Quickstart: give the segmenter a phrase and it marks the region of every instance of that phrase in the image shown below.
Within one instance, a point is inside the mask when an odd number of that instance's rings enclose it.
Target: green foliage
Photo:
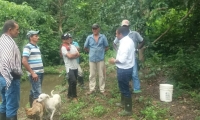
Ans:
[[[98,105],[96,106],[93,108],[92,108],[90,112],[91,112],[91,115],[98,117],[100,117],[107,113],[107,109],[103,106],[102,105]]]
[[[167,116],[165,116],[168,110],[167,108],[165,109],[162,108],[162,109],[158,106],[152,106],[154,105],[146,107],[143,111],[142,109],[141,113],[145,116],[144,119],[145,120],[160,120],[165,118]]]
[[[44,68],[45,74],[59,74],[61,72],[58,70],[60,66],[47,66],[45,67]]]

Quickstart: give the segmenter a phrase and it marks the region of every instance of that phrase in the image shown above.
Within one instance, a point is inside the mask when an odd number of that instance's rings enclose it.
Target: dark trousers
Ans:
[[[77,97],[77,93],[76,89],[77,81],[78,73],[78,69],[72,70],[73,69],[69,69],[68,76],[69,77],[68,80],[69,87],[68,88],[68,95],[69,99],[71,97],[73,98]]]
[[[121,93],[126,97],[131,97],[131,93],[129,89],[129,82],[132,77],[133,67],[132,67],[128,69],[125,69],[117,68],[117,73],[118,85]]]

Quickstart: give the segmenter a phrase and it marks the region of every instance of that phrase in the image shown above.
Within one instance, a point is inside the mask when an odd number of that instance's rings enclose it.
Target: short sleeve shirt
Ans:
[[[105,48],[108,47],[108,42],[106,36],[102,34],[99,34],[99,38],[97,43],[95,40],[93,34],[91,35],[89,35],[86,40],[84,44],[84,48],[88,48],[89,50],[89,61],[92,62],[96,62],[103,61],[104,59],[105,52]]]

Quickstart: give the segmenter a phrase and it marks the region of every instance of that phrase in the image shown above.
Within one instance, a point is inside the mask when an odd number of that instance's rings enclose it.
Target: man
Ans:
[[[114,64],[116,64],[117,68],[117,74],[118,84],[121,94],[121,102],[120,106],[124,107],[125,109],[124,111],[120,112],[119,111],[119,115],[124,116],[131,115],[132,113],[132,100],[131,93],[129,90],[129,80],[131,79],[134,63],[135,65],[135,53],[134,43],[130,38],[131,37],[127,36],[129,33],[129,28],[122,26],[123,27],[119,27],[116,31],[116,36],[120,43],[119,46],[119,50],[118,48],[116,59],[114,58],[109,59],[109,63]]]
[[[78,101],[77,96],[77,92],[76,87],[77,83],[78,71],[78,64],[76,59],[79,57],[79,53],[75,46],[71,44],[70,35],[71,34],[66,33],[61,36],[62,42],[63,43],[61,49],[61,53],[62,53],[65,64],[66,71],[68,78],[68,85],[69,83],[68,91],[68,95],[67,95],[71,100],[71,97],[73,101],[76,102]]]
[[[98,33],[100,32],[100,28],[98,24],[96,24],[96,23],[92,25],[92,30],[93,34],[89,35],[86,39],[85,43],[84,44],[84,48],[88,53],[89,51],[89,64],[90,68],[89,83],[89,92],[85,93],[88,95],[94,92],[95,91],[96,81],[96,72],[98,72],[99,80],[99,87],[100,91],[103,95],[107,95],[105,93],[105,86],[104,69],[104,65],[105,67],[104,61],[105,51],[108,50],[108,43],[107,39],[105,35]]]
[[[84,88],[84,83],[83,76],[83,72],[79,63],[80,61],[78,56],[77,60],[78,66],[78,78],[79,86],[82,88]],[[76,47],[78,51],[80,51],[80,47],[78,43],[78,42],[73,41],[72,36],[73,35],[69,34],[69,38],[71,42],[71,44],[75,46]]]
[[[20,78],[22,74],[21,63],[21,55],[18,47],[15,42],[13,38],[15,38],[18,36],[19,32],[19,27],[17,23],[13,20],[9,20],[5,22],[3,28],[3,33],[1,37],[0,38],[0,89],[2,100],[2,102],[0,106],[0,120],[17,120],[17,111],[19,107],[20,97]]]
[[[141,92],[140,85],[140,81],[138,75],[138,63],[137,54],[134,55],[136,55],[135,60],[135,64],[133,68],[132,79],[133,89],[133,93],[139,93]],[[134,52],[138,53],[138,50],[142,48],[144,45],[144,41],[140,34],[138,32],[134,31],[130,31],[128,35],[129,35],[129,37],[133,40],[135,47],[136,51]],[[121,26],[125,26],[129,28],[130,24],[128,20],[123,20],[121,24]],[[119,42],[120,41],[116,38],[118,37],[116,37],[113,43],[114,48],[117,50],[117,45]]]
[[[28,40],[29,38],[29,43],[24,47],[22,57],[23,55],[22,62],[22,63],[27,71],[27,72],[31,86],[31,87],[29,98],[29,102],[31,108],[34,100],[38,98],[38,96],[42,93],[42,89],[43,75],[44,71],[42,59],[40,50],[37,44],[39,40],[39,31],[30,30],[32,31],[28,31],[27,36]]]

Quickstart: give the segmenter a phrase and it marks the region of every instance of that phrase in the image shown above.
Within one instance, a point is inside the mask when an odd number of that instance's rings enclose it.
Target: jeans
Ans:
[[[69,69],[68,76],[69,76],[68,81],[69,86],[68,89],[68,96],[67,94],[68,98],[72,97],[73,98],[77,97],[77,93],[76,89],[77,81],[78,73],[78,69],[72,70],[73,69]]]
[[[139,90],[140,90],[140,81],[138,75],[138,61],[136,57],[135,61],[135,65],[133,67],[132,80],[133,85],[133,89],[134,91]]]
[[[43,73],[36,73],[38,76],[38,80],[36,81],[33,80],[31,75],[29,76],[29,80],[31,84],[30,96],[34,99],[37,99],[38,97],[42,92],[42,87],[43,77]]]
[[[131,93],[129,89],[129,82],[131,78],[132,74],[133,68],[125,69],[117,68],[117,73],[118,85],[121,93],[126,97],[131,97]]]
[[[0,106],[0,113],[6,113],[6,117],[12,117],[16,115],[17,115],[17,111],[19,107],[20,97],[20,79],[13,79],[11,83],[11,84],[7,90],[6,87],[6,81],[3,76],[0,76],[0,89],[2,100],[2,102]]]

